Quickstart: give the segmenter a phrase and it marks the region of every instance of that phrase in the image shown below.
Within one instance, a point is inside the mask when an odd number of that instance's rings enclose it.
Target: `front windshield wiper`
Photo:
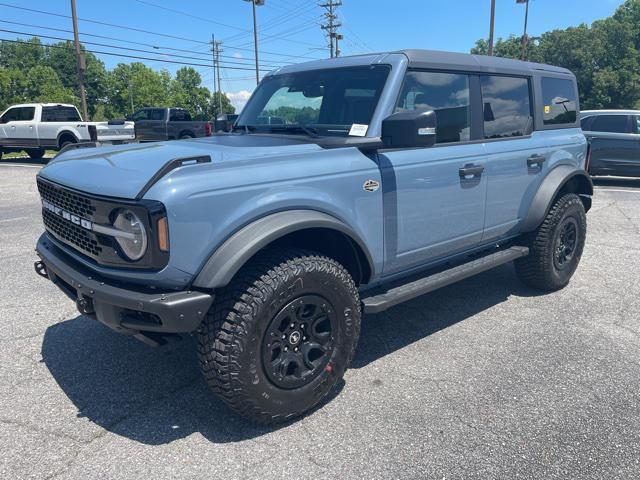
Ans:
[[[284,132],[299,133],[303,133],[313,138],[317,138],[320,136],[316,128],[300,125],[284,125],[280,126],[269,126],[269,132]]]

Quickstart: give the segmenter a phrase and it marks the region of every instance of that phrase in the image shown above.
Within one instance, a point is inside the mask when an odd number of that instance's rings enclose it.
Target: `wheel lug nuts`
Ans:
[[[298,347],[294,348],[294,352],[298,352],[298,348],[296,348]]]
[[[293,322],[290,326],[290,328],[294,328],[295,326],[295,325]]]
[[[288,347],[286,345],[284,348],[284,351],[288,351]]]
[[[286,335],[284,333],[282,336],[282,339],[286,339]]]
[[[303,341],[307,340],[307,338],[308,337],[304,336],[302,338]]]

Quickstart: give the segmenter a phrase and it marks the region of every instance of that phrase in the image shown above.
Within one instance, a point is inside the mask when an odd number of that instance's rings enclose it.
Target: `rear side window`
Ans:
[[[71,107],[53,106],[55,107],[43,107],[42,114],[42,122],[70,122],[81,121],[81,117],[75,108]]]
[[[170,121],[191,121],[191,117],[188,111],[177,109],[171,109],[170,112]]]
[[[416,71],[409,71],[406,76],[396,111],[419,110],[433,110],[436,114],[437,122],[436,143],[446,143],[466,141],[470,140],[469,77],[465,74]]]
[[[481,78],[482,96],[484,108],[484,137],[487,139],[516,137],[528,134],[532,126],[529,80],[525,78],[488,75],[483,75]]]
[[[163,109],[149,109],[147,112],[147,119],[150,120],[164,120],[165,110]]]
[[[634,118],[633,122],[632,122],[635,127],[636,131],[632,133],[640,134],[640,115],[635,115]]]
[[[8,110],[0,119],[1,123],[7,123],[13,121],[30,121],[34,119],[35,111],[35,107],[17,107]]]
[[[593,120],[589,123],[588,130],[596,132],[625,133],[632,133],[630,126],[629,117],[628,115],[598,115],[593,118]]]
[[[576,89],[573,81],[565,79],[546,77],[542,77],[542,84],[543,110],[543,121],[544,125],[574,125],[577,119],[577,106]]]

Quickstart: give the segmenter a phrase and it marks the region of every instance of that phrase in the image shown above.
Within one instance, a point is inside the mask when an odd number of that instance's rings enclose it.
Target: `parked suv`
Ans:
[[[589,174],[596,176],[604,175],[640,177],[640,111],[628,110],[592,110],[581,112],[581,125],[590,146],[590,159],[588,167]]]
[[[362,314],[379,312],[433,290],[514,260],[517,274],[527,286],[551,292],[566,286],[578,266],[586,237],[586,212],[591,207],[592,183],[584,168],[587,144],[580,128],[576,78],[566,69],[499,58],[416,50],[317,61],[280,69],[264,78],[235,123],[235,132],[205,139],[65,152],[37,176],[46,231],[38,241],[36,270],[75,299],[80,312],[118,331],[155,345],[177,332],[197,334],[199,362],[208,385],[235,411],[260,423],[276,423],[301,415],[323,399],[344,374],[355,352]],[[282,117],[281,124],[263,124],[264,117]]]

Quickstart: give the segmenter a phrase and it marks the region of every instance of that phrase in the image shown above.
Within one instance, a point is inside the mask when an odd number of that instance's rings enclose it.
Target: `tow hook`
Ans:
[[[44,278],[49,279],[49,277],[46,266],[42,261],[36,261],[34,264],[34,268],[37,274]]]
[[[84,315],[91,315],[95,313],[95,311],[92,299],[90,298],[79,296],[76,300],[76,305],[79,312]]]

